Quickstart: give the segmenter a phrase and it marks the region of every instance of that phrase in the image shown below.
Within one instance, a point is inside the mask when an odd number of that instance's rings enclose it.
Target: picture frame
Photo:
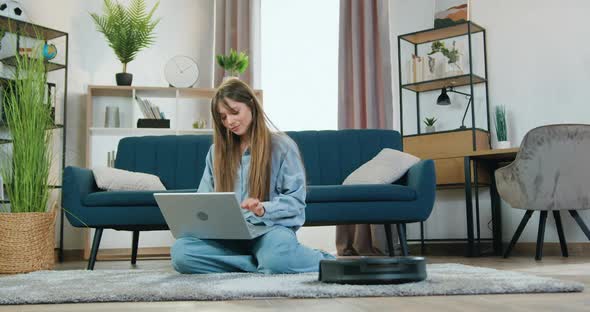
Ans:
[[[463,23],[470,20],[470,0],[435,0],[434,21],[434,28],[439,28],[451,26],[458,24]]]

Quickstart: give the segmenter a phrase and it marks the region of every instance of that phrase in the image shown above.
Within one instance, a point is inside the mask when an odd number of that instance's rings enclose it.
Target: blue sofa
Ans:
[[[372,158],[384,148],[402,149],[400,133],[392,130],[327,130],[316,131],[286,132],[300,147],[308,179],[306,217],[306,225],[373,224],[384,224],[388,238],[388,246],[392,256],[391,225],[396,224],[401,243],[402,253],[407,256],[407,248],[405,236],[405,224],[424,221],[430,216],[435,197],[435,170],[433,160],[422,160],[411,168],[400,180],[388,185],[341,185],[345,178],[353,171]],[[93,269],[103,229],[109,229],[133,231],[132,252],[132,263],[136,262],[139,231],[168,229],[153,196],[153,191],[102,191],[97,188],[91,169],[70,166],[64,169],[62,203],[69,221],[75,227],[91,227],[96,229],[88,269]],[[196,191],[205,165],[205,158],[213,139],[207,135],[184,135],[180,136],[153,136],[124,138],[119,142],[115,168],[158,175],[169,192]]]

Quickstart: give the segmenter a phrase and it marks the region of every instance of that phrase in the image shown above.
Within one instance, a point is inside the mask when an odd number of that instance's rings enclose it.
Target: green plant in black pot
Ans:
[[[103,33],[114,52],[123,65],[123,72],[116,74],[117,85],[131,85],[132,81],[132,74],[127,73],[127,64],[134,60],[139,51],[152,45],[155,39],[154,30],[160,20],[159,18],[153,19],[153,15],[159,4],[159,0],[149,12],[146,11],[146,5],[144,0],[131,0],[129,6],[125,7],[117,1],[109,0],[104,0],[104,15],[99,15],[95,13],[90,13],[96,25],[99,32]]]

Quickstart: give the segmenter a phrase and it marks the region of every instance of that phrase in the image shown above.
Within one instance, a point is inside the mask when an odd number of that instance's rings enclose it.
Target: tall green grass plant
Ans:
[[[52,157],[51,152],[51,143],[52,131],[47,131],[53,124],[50,104],[45,96],[47,79],[43,58],[22,56],[16,53],[16,64],[12,81],[5,86],[5,94],[3,102],[7,125],[12,141],[11,153],[2,156],[2,161],[0,171],[4,179],[6,194],[10,200],[10,211],[14,213],[27,212],[46,212],[50,195],[49,178]],[[40,56],[40,52],[32,55]],[[3,207],[5,212],[7,207]]]
[[[506,116],[505,107],[501,105],[495,107],[495,124],[497,140],[500,142],[501,141],[507,141],[507,131]]]

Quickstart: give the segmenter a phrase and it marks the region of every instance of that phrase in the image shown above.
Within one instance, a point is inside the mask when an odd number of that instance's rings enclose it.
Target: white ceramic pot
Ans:
[[[507,149],[511,147],[510,142],[511,141],[498,141],[496,144],[496,149]]]
[[[427,134],[428,133],[434,133],[435,131],[435,126],[426,126],[425,130]]]
[[[223,76],[222,82],[226,82],[228,80],[232,79],[236,78],[234,79],[239,79],[239,77],[237,76],[225,76],[224,78]]]

